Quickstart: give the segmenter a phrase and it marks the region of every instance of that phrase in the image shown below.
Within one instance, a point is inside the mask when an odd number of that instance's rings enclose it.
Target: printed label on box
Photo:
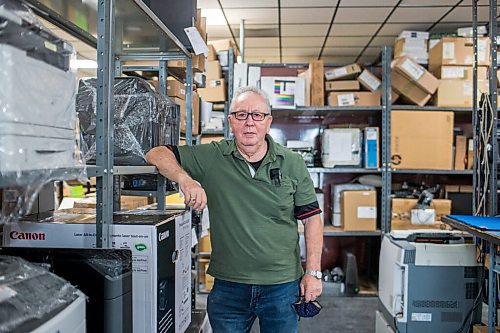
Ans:
[[[359,77],[360,80],[364,83],[369,86],[369,89],[373,91],[373,92],[378,90],[380,88],[381,84],[381,82],[375,77],[367,71],[365,71],[367,70],[363,71]]]
[[[410,77],[415,81],[417,81],[424,75],[425,71],[423,68],[409,59],[406,59],[401,66]]]
[[[432,313],[412,313],[411,318],[412,321],[427,322],[431,322],[432,320]]]
[[[333,79],[340,76],[347,75],[348,73],[347,69],[342,67],[343,68],[339,68],[329,71],[325,72],[325,77],[329,80]]]
[[[350,106],[355,105],[355,101],[354,94],[345,94],[341,95],[338,95],[337,98],[339,106]]]
[[[444,79],[463,79],[465,78],[465,74],[466,72],[464,67],[443,67],[442,69],[441,78]]]
[[[377,138],[377,130],[366,130],[366,133],[365,131],[367,138],[367,140],[376,140]]]
[[[361,207],[357,207],[357,217],[360,218],[373,219],[377,217],[377,211],[376,207],[364,206],[359,206]]]
[[[464,82],[463,89],[463,94],[466,96],[472,96],[472,83],[470,82]]]
[[[487,41],[485,40],[478,40],[477,43],[477,48],[478,62],[486,62],[487,60],[486,56],[487,52]]]
[[[455,53],[454,46],[455,46],[453,42],[444,42],[443,45],[443,59],[454,59],[455,57]]]

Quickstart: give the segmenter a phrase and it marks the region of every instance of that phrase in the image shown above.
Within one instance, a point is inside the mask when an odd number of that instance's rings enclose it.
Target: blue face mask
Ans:
[[[306,317],[304,318],[312,317],[316,316],[321,310],[322,308],[321,304],[317,301],[305,302],[304,298],[302,297],[301,296],[300,300],[295,303],[293,303],[293,306],[299,317]]]

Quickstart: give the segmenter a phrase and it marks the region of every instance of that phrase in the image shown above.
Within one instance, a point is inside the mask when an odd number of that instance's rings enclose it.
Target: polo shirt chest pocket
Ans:
[[[276,209],[271,213],[281,219],[283,218],[288,219],[293,214],[294,206],[294,193],[295,191],[293,183],[290,179],[283,178],[280,185],[269,185],[276,199],[274,207]]]

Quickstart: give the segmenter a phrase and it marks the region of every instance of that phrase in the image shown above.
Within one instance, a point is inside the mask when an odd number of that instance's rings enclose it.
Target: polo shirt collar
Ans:
[[[282,149],[273,139],[268,133],[265,138],[268,143],[268,151],[266,155],[263,160],[263,163],[275,161],[277,155],[284,156],[284,153]],[[233,139],[228,141],[228,144],[223,151],[223,155],[227,156],[232,154],[237,157],[244,159],[238,150],[236,144],[234,137]]]

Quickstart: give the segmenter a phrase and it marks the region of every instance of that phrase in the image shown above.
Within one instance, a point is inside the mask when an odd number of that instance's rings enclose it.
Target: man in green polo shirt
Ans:
[[[298,331],[298,317],[291,305],[302,295],[307,303],[316,299],[322,292],[320,264],[323,235],[323,225],[313,185],[302,157],[274,142],[268,134],[272,121],[269,99],[261,89],[246,86],[235,93],[228,120],[235,139],[194,146],[165,146],[154,148],[146,154],[147,161],[156,166],[161,174],[176,182],[185,196],[185,203],[196,210],[201,210],[208,204],[210,210],[212,253],[208,273],[215,277],[214,287],[209,295],[207,308],[211,325],[215,333],[247,333],[258,316],[262,333],[292,333]],[[297,220],[303,220],[307,257],[305,275],[300,262],[300,252]]]

